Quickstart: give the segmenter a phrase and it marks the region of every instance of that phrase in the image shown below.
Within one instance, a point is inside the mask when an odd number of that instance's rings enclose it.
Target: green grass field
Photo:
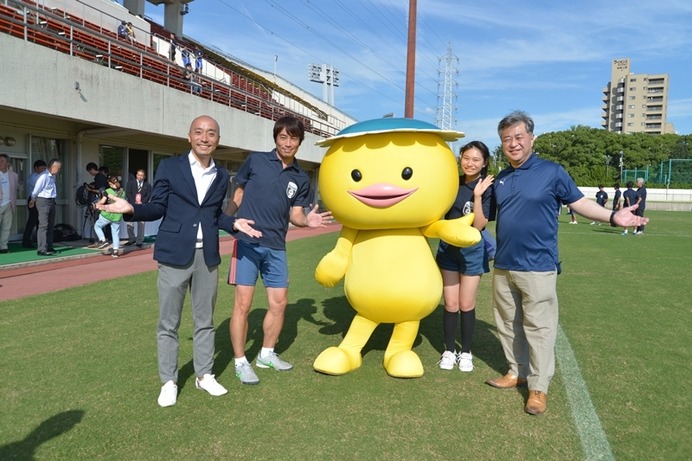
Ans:
[[[257,386],[242,386],[234,376],[228,328],[233,291],[225,282],[229,257],[224,258],[217,308],[217,378],[230,392],[217,399],[195,389],[191,352],[191,323],[188,304],[181,330],[179,398],[177,406],[161,409],[156,402],[160,385],[156,365],[155,329],[158,315],[155,271],[49,294],[2,303],[0,321],[0,460],[107,459],[377,460],[524,459],[555,460],[609,459],[628,460],[683,460],[692,459],[690,362],[692,341],[688,324],[692,302],[692,214],[681,212],[650,212],[651,223],[644,236],[622,236],[609,226],[567,225],[567,215],[560,216],[560,247],[564,273],[558,278],[563,340],[558,350],[558,369],[550,389],[548,413],[537,418],[524,414],[525,390],[497,391],[483,382],[507,371],[496,333],[490,301],[490,275],[483,278],[479,299],[473,373],[443,372],[435,366],[442,348],[441,308],[422,322],[415,348],[427,368],[421,379],[404,380],[387,377],[381,363],[392,326],[380,325],[364,351],[363,367],[347,376],[330,377],[312,371],[312,361],[325,348],[339,343],[354,315],[340,287],[327,289],[314,282],[313,271],[320,258],[333,247],[336,233],[288,243],[291,278],[289,309],[277,352],[296,366],[291,372],[257,370],[262,382]],[[248,356],[253,359],[259,351],[266,298],[259,289],[250,318]],[[565,343],[577,361],[571,364],[565,353]],[[597,419],[587,419],[589,407]]]

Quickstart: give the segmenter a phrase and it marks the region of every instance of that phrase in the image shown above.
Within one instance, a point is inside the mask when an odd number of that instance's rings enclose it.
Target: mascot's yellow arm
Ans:
[[[471,213],[463,217],[450,220],[440,220],[422,228],[423,234],[429,238],[438,238],[448,243],[458,247],[468,247],[477,244],[481,238],[480,232],[472,226],[475,214]]]
[[[343,227],[334,249],[322,258],[315,271],[315,278],[317,282],[326,287],[334,287],[345,275],[349,264],[351,251],[358,232],[358,230],[346,227]]]

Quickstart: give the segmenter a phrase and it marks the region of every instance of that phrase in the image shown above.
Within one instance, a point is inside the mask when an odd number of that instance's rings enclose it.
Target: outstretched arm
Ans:
[[[102,197],[94,206],[99,210],[114,213],[131,214],[134,212],[134,208],[127,200],[118,197],[114,195],[109,195],[107,201],[106,197]]]
[[[318,206],[316,203],[307,216],[304,212],[303,207],[297,206],[292,207],[289,222],[298,227],[308,227],[313,228],[324,227],[328,224],[333,222],[332,214],[330,211],[318,212]]]
[[[569,204],[570,208],[580,215],[592,220],[604,222],[609,222],[614,226],[629,227],[646,225],[649,220],[648,218],[637,216],[634,213],[638,206],[637,204],[623,208],[616,212],[613,212],[584,197],[579,200]]]
[[[255,229],[250,225],[256,223],[252,220],[248,220],[243,218],[237,218],[233,225],[233,229],[241,232],[246,234],[251,237],[258,238],[262,236],[262,232]]]
[[[449,220],[439,220],[421,229],[424,235],[429,238],[438,238],[455,246],[462,247],[468,247],[474,245],[480,241],[480,231],[472,226],[475,219],[474,213],[470,213],[465,216],[460,218]]]

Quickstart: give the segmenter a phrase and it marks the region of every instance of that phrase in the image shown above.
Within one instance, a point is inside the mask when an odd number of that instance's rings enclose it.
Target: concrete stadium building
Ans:
[[[21,182],[11,240],[19,240],[26,220],[27,192],[23,184],[35,160],[59,158],[64,166],[58,177],[58,215],[55,223],[69,223],[88,239],[92,231],[85,223],[86,210],[75,203],[75,192],[84,183],[93,180],[84,167],[90,162],[108,166],[111,174],[122,176],[124,181],[139,168],[146,169],[150,183],[162,158],[186,153],[190,148],[186,138],[191,120],[197,115],[208,114],[220,122],[221,142],[214,157],[233,174],[249,153],[273,149],[272,130],[274,121],[285,115],[295,115],[305,122],[307,134],[298,156],[299,163],[310,175],[315,187],[324,150],[314,143],[357,121],[318,98],[273,74],[250,66],[181,34],[183,16],[177,13],[191,0],[166,0],[166,27],[143,17],[144,0],[125,0],[124,6],[109,0],[0,0],[0,47],[4,61],[0,73],[3,89],[0,93],[0,151],[9,155],[11,168],[18,173]],[[179,52],[175,61],[170,60],[171,35],[175,31],[179,47],[203,51],[204,69],[195,75],[196,87],[184,73]],[[131,22],[135,28],[135,41],[118,39],[116,30],[122,21]],[[155,233],[155,224],[148,223],[146,234]],[[162,0],[148,0],[158,5]]]

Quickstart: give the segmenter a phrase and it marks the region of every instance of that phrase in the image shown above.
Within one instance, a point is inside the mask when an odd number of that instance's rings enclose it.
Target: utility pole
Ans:
[[[417,0],[409,0],[408,40],[407,55],[406,89],[405,102],[405,118],[413,118],[414,110],[414,97],[415,75],[416,30]]]

